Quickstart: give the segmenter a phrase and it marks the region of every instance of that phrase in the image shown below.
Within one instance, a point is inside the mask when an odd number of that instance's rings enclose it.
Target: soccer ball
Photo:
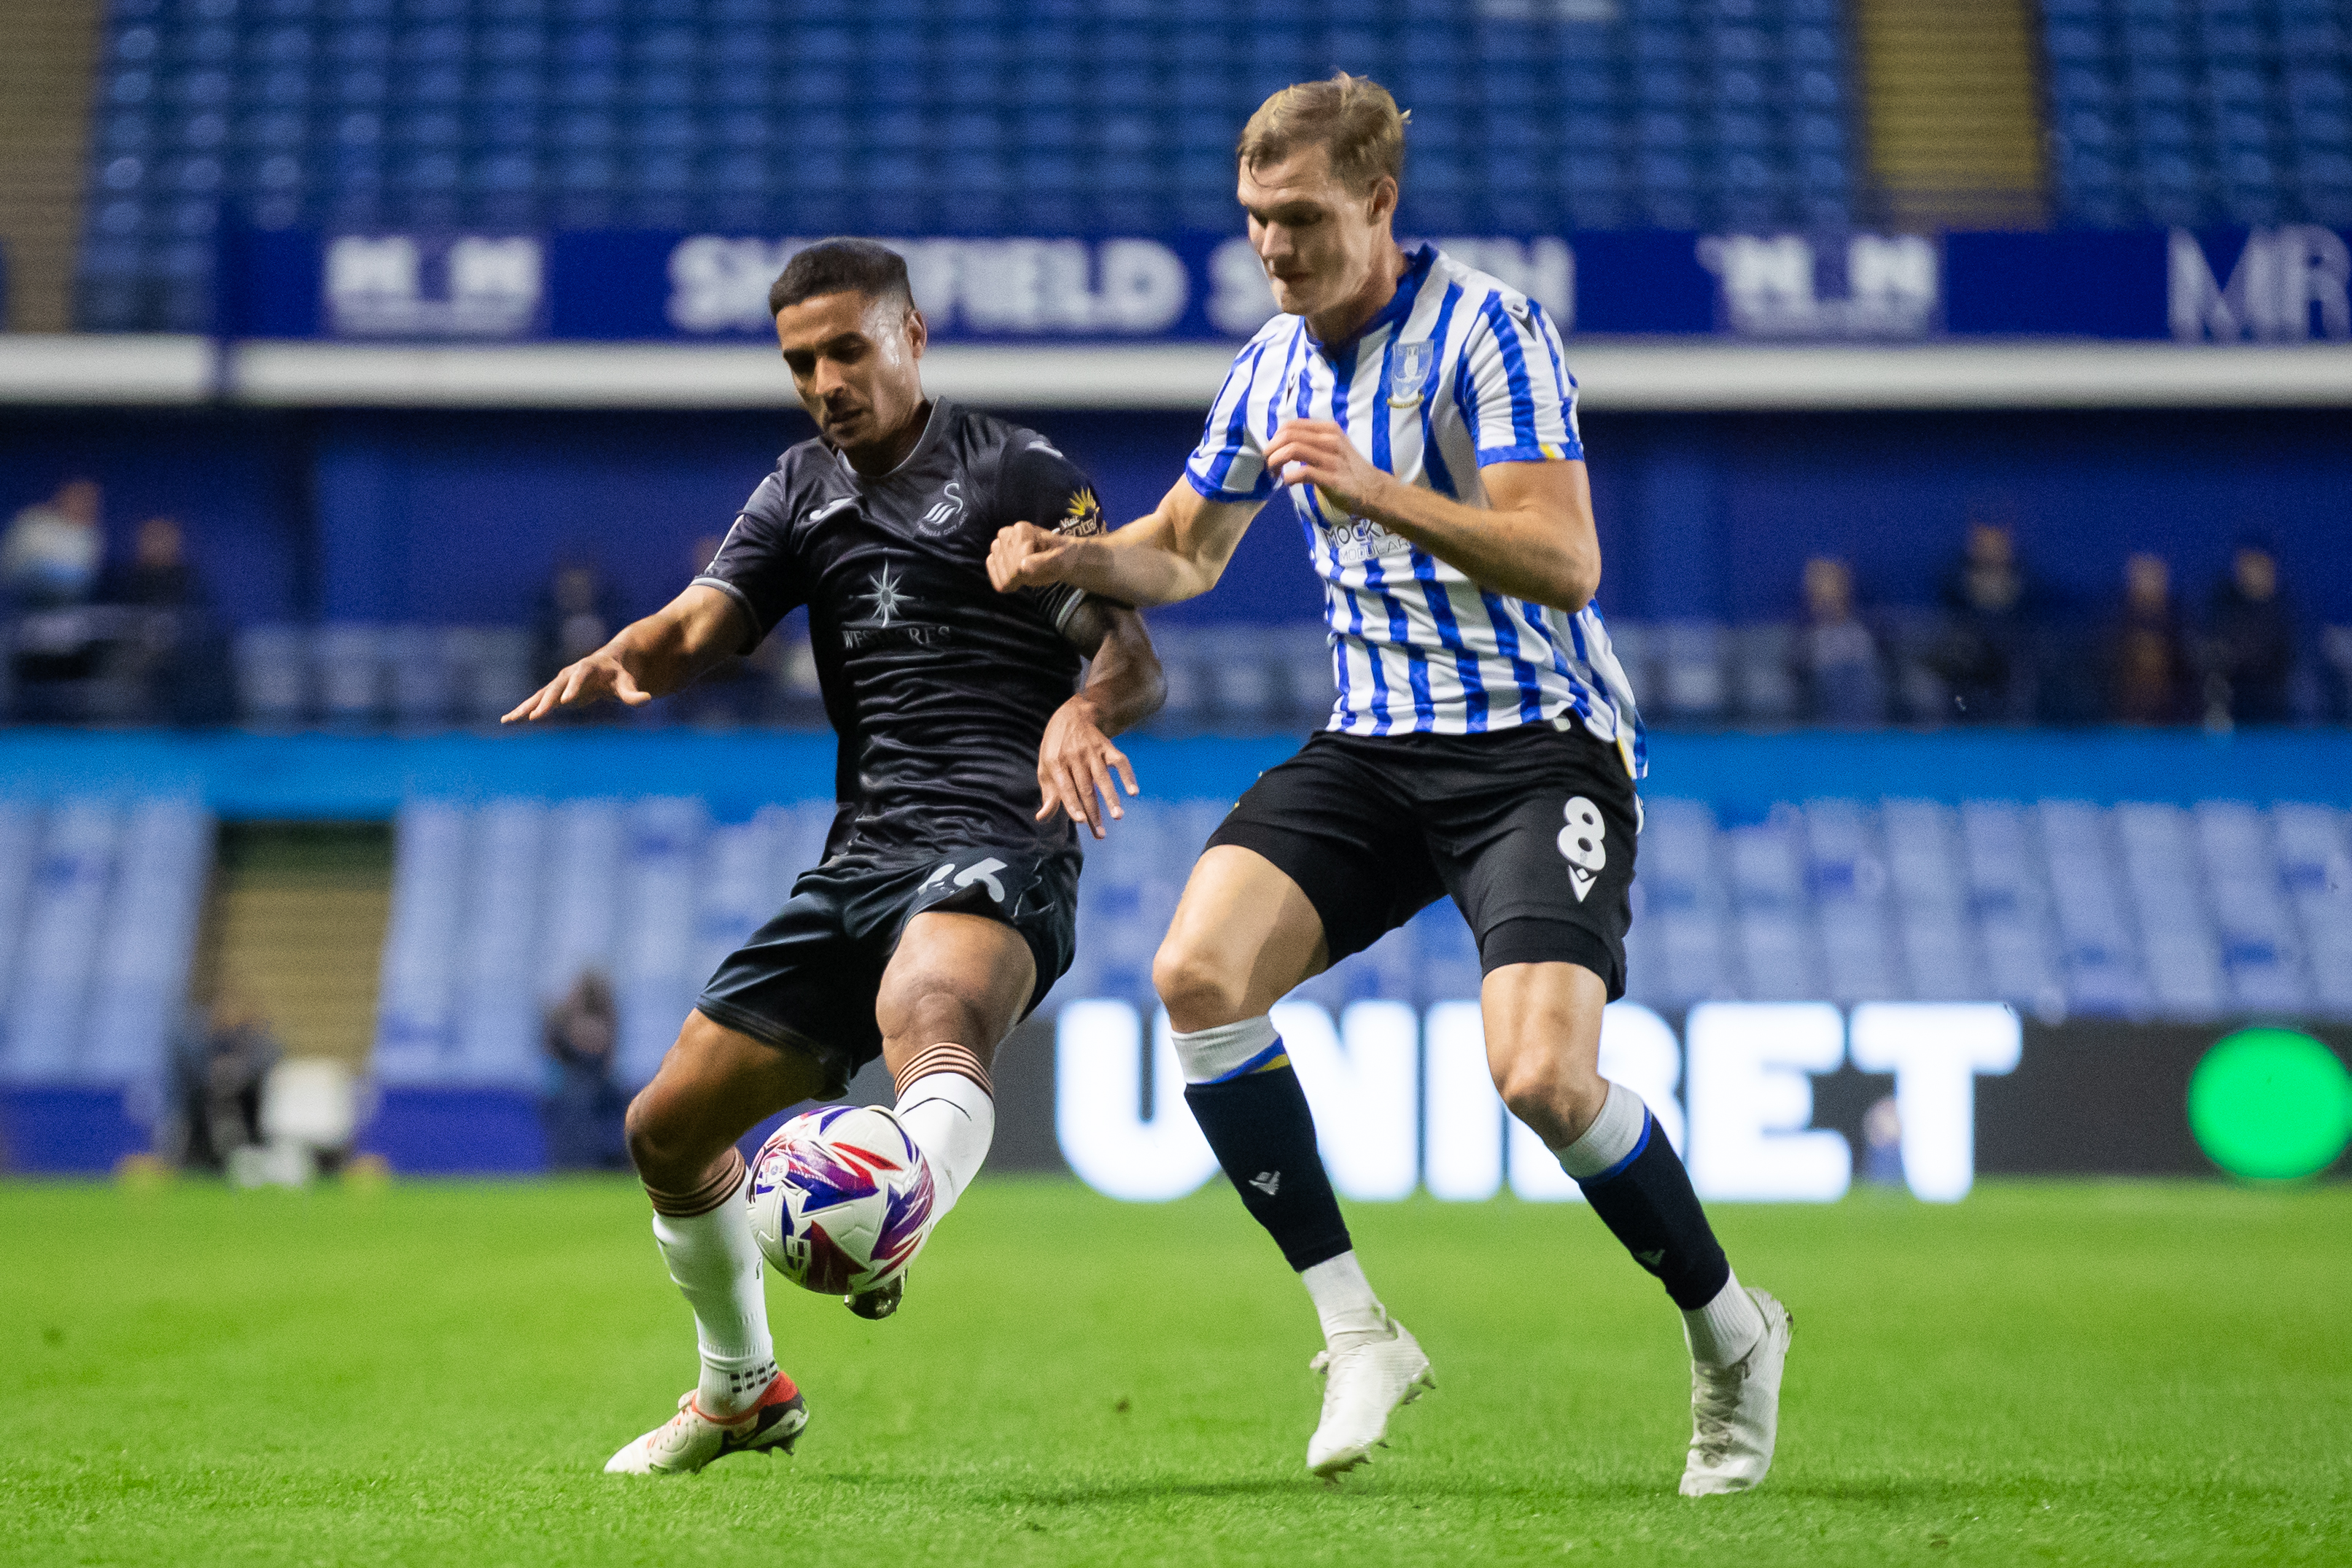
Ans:
[[[752,1164],[749,1198],[752,1233],[761,1251],[780,1274],[812,1291],[835,1295],[862,1294],[887,1284],[905,1270],[923,1247],[933,1214],[935,1188],[926,1160],[892,1110],[876,1106],[832,1106],[795,1117],[777,1129],[763,1144]]]

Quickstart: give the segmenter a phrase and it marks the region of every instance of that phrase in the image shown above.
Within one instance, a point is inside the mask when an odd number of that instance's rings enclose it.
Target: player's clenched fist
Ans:
[[[991,583],[1000,592],[1045,585],[1059,581],[1056,568],[1068,550],[1070,542],[1062,536],[1021,521],[1001,530],[992,546],[987,565]]]
[[[1265,463],[1286,484],[1313,483],[1325,511],[1361,517],[1378,511],[1381,487],[1393,481],[1364,458],[1336,423],[1323,419],[1295,419],[1281,426],[1265,449]]]
[[[504,716],[500,722],[538,721],[559,708],[587,706],[611,696],[631,706],[640,706],[652,700],[622,661],[609,651],[600,650],[567,667],[544,687]]]

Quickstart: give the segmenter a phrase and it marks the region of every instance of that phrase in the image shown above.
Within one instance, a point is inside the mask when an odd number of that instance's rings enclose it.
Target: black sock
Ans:
[[[1644,1126],[1636,1150],[1616,1167],[1580,1184],[1592,1209],[1644,1268],[1658,1277],[1679,1309],[1696,1310],[1714,1300],[1729,1279],[1730,1268],[1690,1183],[1685,1165],[1644,1108]]]
[[[1319,1154],[1310,1110],[1294,1071],[1287,1065],[1215,1082],[1187,1085],[1184,1097],[1202,1132],[1251,1215],[1273,1237],[1294,1269],[1301,1271],[1349,1250],[1351,1244]]]

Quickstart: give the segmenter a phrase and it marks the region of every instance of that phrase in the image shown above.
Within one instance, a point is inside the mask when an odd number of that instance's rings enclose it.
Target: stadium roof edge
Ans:
[[[2203,407],[2352,407],[2352,345],[2179,345],[2066,341],[1774,345],[1574,340],[1570,352],[1588,411],[1740,412],[1986,408]],[[566,342],[491,346],[251,341],[223,344],[199,336],[0,335],[0,403],[18,405],[170,405],[220,401],[258,406],[350,406],[706,408],[774,406],[790,395],[773,351],[755,346]],[[1004,408],[1202,409],[1215,393],[1230,359],[1221,346],[947,346],[931,351],[927,380],[937,393]]]

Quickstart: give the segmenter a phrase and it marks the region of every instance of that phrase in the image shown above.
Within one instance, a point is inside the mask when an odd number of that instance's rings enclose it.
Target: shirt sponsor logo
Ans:
[[[1098,502],[1091,488],[1082,488],[1071,497],[1062,517],[1055,525],[1054,532],[1075,537],[1090,537],[1103,532],[1102,512]]]
[[[940,625],[918,623],[905,618],[909,608],[919,602],[904,585],[904,577],[887,558],[881,566],[868,576],[869,589],[854,596],[865,598],[869,605],[869,619],[843,626],[840,636],[845,649],[866,650],[886,647],[930,647],[947,641],[951,628]]]
[[[1360,564],[1369,560],[1410,552],[1412,542],[1367,519],[1349,517],[1338,523],[1325,523],[1324,531],[1339,564],[1342,567]]]

